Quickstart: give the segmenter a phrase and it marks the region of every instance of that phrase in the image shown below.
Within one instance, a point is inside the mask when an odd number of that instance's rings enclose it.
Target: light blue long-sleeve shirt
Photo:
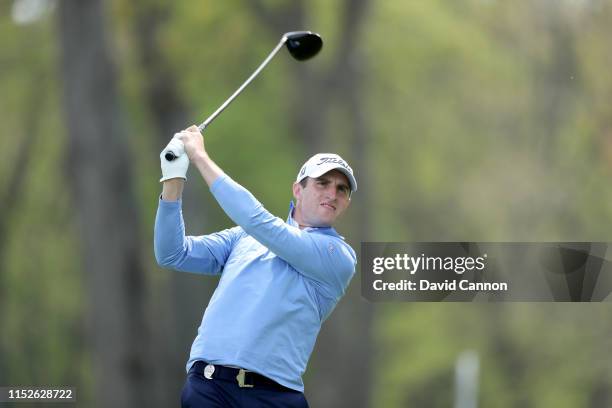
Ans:
[[[156,258],[159,265],[181,271],[221,275],[220,281],[206,309],[188,360],[187,371],[196,360],[203,360],[213,364],[237,366],[264,375],[287,387],[300,391],[304,390],[302,377],[322,323],[329,315],[344,293],[355,272],[356,257],[354,251],[332,227],[300,229],[290,213],[286,223],[268,212],[253,195],[225,174],[214,181],[210,191],[227,214],[239,226],[208,235],[200,236],[186,236],[180,201],[165,201],[160,199],[156,218],[154,240]]]

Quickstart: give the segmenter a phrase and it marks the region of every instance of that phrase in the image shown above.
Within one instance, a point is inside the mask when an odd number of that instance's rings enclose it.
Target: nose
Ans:
[[[336,187],[337,186],[333,183],[329,183],[329,184],[326,189],[326,196],[331,200],[335,200],[337,192]]]

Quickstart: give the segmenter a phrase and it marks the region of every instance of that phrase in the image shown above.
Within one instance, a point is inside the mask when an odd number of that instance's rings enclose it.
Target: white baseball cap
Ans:
[[[302,167],[297,175],[296,182],[299,182],[307,177],[316,178],[332,170],[336,169],[345,174],[349,181],[351,190],[353,192],[357,190],[357,183],[353,173],[353,171],[346,161],[342,159],[339,155],[331,153],[318,153],[311,157]]]

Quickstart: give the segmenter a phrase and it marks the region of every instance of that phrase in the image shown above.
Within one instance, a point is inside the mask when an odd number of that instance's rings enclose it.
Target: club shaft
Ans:
[[[277,45],[267,57],[251,75],[220,107],[203,122],[198,126],[199,130],[202,131],[229,105],[260,72],[278,52],[286,42],[287,38],[283,36],[280,41]]]

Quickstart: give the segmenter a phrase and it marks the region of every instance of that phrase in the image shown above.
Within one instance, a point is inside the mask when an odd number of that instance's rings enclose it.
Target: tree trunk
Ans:
[[[186,128],[195,122],[194,118],[190,117],[187,103],[179,92],[179,83],[176,73],[161,51],[160,33],[165,23],[170,19],[174,5],[171,3],[149,2],[140,6],[134,6],[134,12],[131,18],[131,31],[134,36],[136,46],[134,50],[138,57],[143,76],[143,99],[150,115],[159,152],[169,142],[174,133]],[[202,318],[202,313],[217,284],[219,279],[165,270],[159,272],[168,274],[165,287],[163,305],[155,305],[165,309],[164,319],[156,329],[156,337],[170,332],[175,334],[166,340],[159,352],[158,370],[164,376],[163,381],[167,392],[162,397],[165,401],[164,406],[168,406],[179,397],[185,378],[185,366],[188,353]],[[196,235],[210,233],[212,224],[206,215],[206,208],[217,205],[197,172],[192,167],[188,175],[189,179],[182,197],[183,211],[186,227],[197,226]]]
[[[156,406],[154,370],[151,370],[150,333],[145,314],[146,283],[140,251],[142,244],[139,234],[138,212],[133,194],[131,167],[125,130],[120,113],[116,74],[112,61],[105,30],[103,4],[102,0],[62,0],[59,4],[59,38],[62,51],[61,68],[68,141],[66,169],[77,217],[81,241],[77,256],[82,258],[88,290],[89,309],[88,327],[93,356],[94,389],[96,404],[105,407]]]

